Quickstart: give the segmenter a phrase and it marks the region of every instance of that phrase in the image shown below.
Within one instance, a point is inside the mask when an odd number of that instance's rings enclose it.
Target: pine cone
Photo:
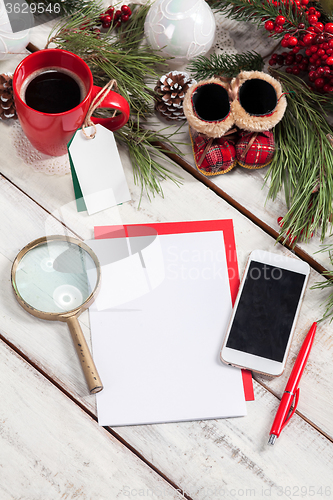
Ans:
[[[172,71],[172,72],[162,76],[158,82],[154,90],[158,94],[156,97],[155,110],[161,114],[166,120],[185,120],[185,116],[183,112],[183,100],[186,92],[191,85],[195,83],[195,80],[191,79],[187,73],[183,72]]]
[[[16,109],[14,103],[12,81],[12,76],[7,74],[0,74],[0,119],[6,120],[10,118],[17,119]]]

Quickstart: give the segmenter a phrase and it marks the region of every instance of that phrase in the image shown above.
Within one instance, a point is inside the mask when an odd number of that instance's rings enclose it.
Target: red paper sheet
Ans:
[[[147,236],[151,234],[172,234],[211,231],[221,231],[223,232],[229,277],[229,282],[232,302],[234,305],[240,283],[239,278],[237,258],[234,234],[232,219],[226,219],[224,220],[212,220],[196,221],[174,222],[148,223],[105,226],[98,226],[94,228],[94,233],[95,239],[119,238],[141,236]],[[254,393],[253,388],[252,375],[249,370],[242,370],[242,375],[245,398],[246,401],[254,400]]]

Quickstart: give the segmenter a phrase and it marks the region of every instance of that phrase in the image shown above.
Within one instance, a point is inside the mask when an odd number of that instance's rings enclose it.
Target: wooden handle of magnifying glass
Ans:
[[[93,394],[101,391],[103,387],[101,380],[99,376],[90,352],[79,323],[77,317],[74,316],[67,319],[67,321],[72,337],[77,353],[79,357],[84,374],[90,393]]]

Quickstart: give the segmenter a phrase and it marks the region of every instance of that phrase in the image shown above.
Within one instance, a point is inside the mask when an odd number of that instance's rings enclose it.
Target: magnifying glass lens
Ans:
[[[77,317],[91,305],[99,288],[101,274],[99,261],[93,251],[85,244],[71,237],[55,235],[40,238],[30,243],[20,251],[13,263],[11,275],[12,283],[16,298],[22,307],[33,315],[41,319],[67,322],[91,394],[102,390],[103,386],[92,358]]]
[[[89,253],[78,245],[65,241],[59,241],[55,240],[38,245],[29,250],[21,259],[16,269],[15,280],[17,292],[27,304],[40,311],[48,313],[62,313],[73,310],[83,305],[95,288],[98,280],[98,275],[96,265]]]

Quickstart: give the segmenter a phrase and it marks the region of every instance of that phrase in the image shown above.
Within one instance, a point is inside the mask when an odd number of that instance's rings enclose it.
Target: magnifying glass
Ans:
[[[87,245],[72,237],[55,235],[40,238],[30,243],[21,250],[13,262],[11,274],[12,285],[17,299],[21,306],[32,315],[42,319],[66,322],[68,324],[90,393],[96,393],[102,390],[103,386],[94,363],[77,318],[85,310],[92,304],[99,289],[101,274],[100,266],[97,256]]]

